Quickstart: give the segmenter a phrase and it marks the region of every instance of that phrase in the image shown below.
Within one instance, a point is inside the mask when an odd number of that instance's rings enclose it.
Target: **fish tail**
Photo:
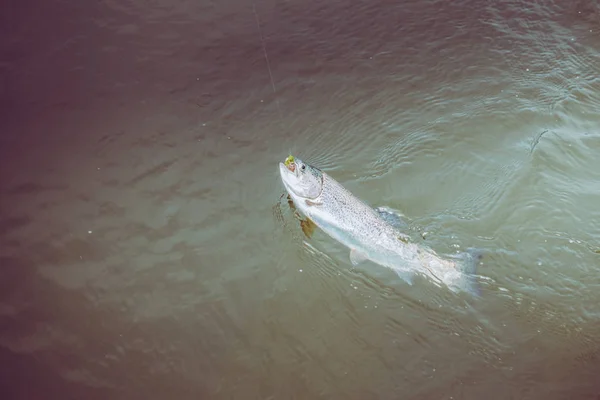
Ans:
[[[479,297],[481,294],[481,289],[477,277],[477,268],[483,256],[483,251],[479,249],[469,248],[462,254],[460,262],[458,263],[462,273],[462,281],[460,286],[469,293]]]

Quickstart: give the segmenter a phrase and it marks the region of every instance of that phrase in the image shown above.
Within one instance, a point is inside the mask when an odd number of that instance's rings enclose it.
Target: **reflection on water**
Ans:
[[[600,145],[600,6],[595,2],[442,2],[256,2],[260,32],[250,3],[131,1],[71,4],[57,1],[30,8],[10,7],[2,19],[2,136],[0,140],[0,307],[3,398],[345,398],[538,398],[548,399],[595,398],[600,392],[596,377],[599,365],[600,163],[596,153]],[[308,237],[283,194],[277,166],[290,152],[320,167],[369,204],[400,210],[406,217],[408,235],[443,254],[471,247],[485,248],[487,255],[479,270],[483,299],[456,294],[422,279],[410,287],[389,270],[370,264],[351,267],[346,249],[318,230]],[[272,71],[272,82],[264,57],[261,33]]]

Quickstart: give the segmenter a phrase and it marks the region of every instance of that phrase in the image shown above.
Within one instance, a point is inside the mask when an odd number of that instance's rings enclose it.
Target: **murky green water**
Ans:
[[[574,399],[600,396],[600,306],[600,5],[596,2],[416,2],[180,2],[175,1],[74,3],[55,1],[27,9],[14,2],[3,16],[0,67],[3,71],[0,180],[0,349],[3,398],[335,399]],[[479,269],[482,299],[453,293],[421,278],[409,287],[391,271],[370,263],[352,268],[347,250],[320,231],[307,239],[284,198],[277,165],[291,152],[318,166],[368,203],[400,210],[407,218],[410,236],[444,254],[477,246],[488,253]]]

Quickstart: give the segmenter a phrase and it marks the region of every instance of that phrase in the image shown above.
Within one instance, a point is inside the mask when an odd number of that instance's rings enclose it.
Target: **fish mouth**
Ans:
[[[293,176],[298,177],[298,170],[295,165],[295,163],[288,165],[285,164],[280,162],[279,164],[280,170],[280,172],[284,181],[284,183],[288,183],[285,180],[286,176],[292,175]]]
[[[291,175],[295,176],[297,179],[299,176],[299,170],[297,167],[296,161],[294,157],[294,156],[291,155],[287,157],[283,163],[281,162],[279,163],[280,167],[280,171],[283,178],[291,173]]]
[[[295,168],[295,163],[293,169],[281,162],[279,164],[280,174],[284,185],[286,189],[289,193],[293,193],[295,196],[299,196],[294,189],[293,184],[290,180],[298,179],[298,168]]]

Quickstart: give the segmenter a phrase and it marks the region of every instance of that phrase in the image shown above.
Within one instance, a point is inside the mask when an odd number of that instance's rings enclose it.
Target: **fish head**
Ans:
[[[308,164],[297,158],[290,155],[283,163],[279,163],[279,167],[282,180],[288,192],[300,198],[305,199],[314,200],[320,196],[323,188],[323,174],[319,169]]]

